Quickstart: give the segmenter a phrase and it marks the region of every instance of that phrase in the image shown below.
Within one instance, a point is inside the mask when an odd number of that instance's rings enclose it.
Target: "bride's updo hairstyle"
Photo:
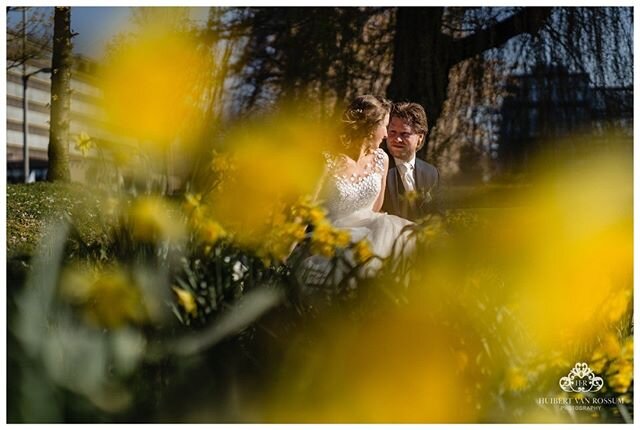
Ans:
[[[342,117],[342,128],[341,141],[348,153],[356,153],[360,151],[360,146],[365,139],[373,136],[374,131],[389,112],[391,108],[391,103],[387,100],[383,98],[371,95],[362,95],[357,97],[349,104]]]

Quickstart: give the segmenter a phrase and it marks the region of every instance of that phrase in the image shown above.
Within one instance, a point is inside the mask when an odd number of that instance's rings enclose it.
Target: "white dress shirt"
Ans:
[[[415,156],[408,161],[405,161],[395,158],[394,159],[397,167],[401,176],[405,191],[415,191],[416,189],[414,173],[415,167]]]

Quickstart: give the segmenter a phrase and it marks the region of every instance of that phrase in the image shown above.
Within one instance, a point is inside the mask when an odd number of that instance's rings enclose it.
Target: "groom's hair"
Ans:
[[[414,133],[419,133],[426,136],[428,129],[428,123],[426,114],[424,109],[419,103],[405,102],[399,102],[392,105],[390,116],[391,118],[396,117],[401,119],[411,127]],[[425,139],[423,138],[420,147],[421,147]]]

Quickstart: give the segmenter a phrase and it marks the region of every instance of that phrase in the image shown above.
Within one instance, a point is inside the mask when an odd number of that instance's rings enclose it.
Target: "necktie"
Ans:
[[[408,163],[402,163],[403,177],[403,183],[406,191],[415,191],[415,183],[413,175],[413,167]]]

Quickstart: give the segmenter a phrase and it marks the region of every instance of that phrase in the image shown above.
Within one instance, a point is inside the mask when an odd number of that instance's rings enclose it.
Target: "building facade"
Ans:
[[[24,146],[25,142],[23,130],[24,118],[23,100],[24,96],[23,73],[27,75],[32,74],[27,80],[27,135],[26,143],[28,147],[30,169],[29,182],[46,178],[48,162],[47,150],[49,141],[49,134],[51,73],[39,70],[52,66],[50,59],[29,60],[24,71],[22,66],[12,68],[7,71],[7,182],[24,182]],[[69,144],[70,167],[73,180],[83,180],[85,167],[82,155],[75,147],[76,137],[83,132],[96,139],[105,139],[109,137],[104,126],[103,115],[100,105],[102,95],[94,77],[95,65],[86,59],[78,57],[74,59],[74,69],[72,73],[71,84],[72,89]]]
[[[542,151],[549,150],[554,145],[562,145],[567,143],[569,138],[578,135],[588,135],[595,144],[606,144],[607,133],[613,130],[626,132],[632,139],[633,121],[633,88],[594,87],[590,85],[589,75],[585,73],[571,73],[561,66],[539,66],[533,73],[511,76],[508,88],[509,96],[504,99],[500,113],[500,128],[497,151],[501,171],[517,173],[526,170],[534,157]],[[555,148],[563,151],[568,148]]]

